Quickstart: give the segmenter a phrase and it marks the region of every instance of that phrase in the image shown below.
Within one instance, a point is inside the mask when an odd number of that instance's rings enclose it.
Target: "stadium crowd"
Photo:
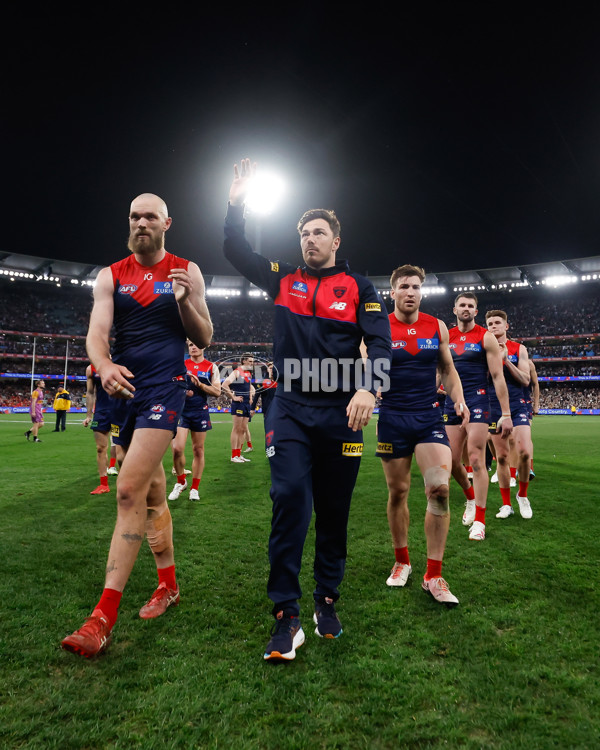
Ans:
[[[0,284],[0,373],[31,373],[34,339],[36,356],[35,373],[60,376],[64,374],[68,340],[67,375],[84,377],[88,362],[85,347],[85,340],[92,300],[90,287],[60,288],[54,285],[2,280]],[[480,323],[487,309],[499,308],[507,312],[511,337],[521,341],[526,346],[540,378],[553,377],[600,376],[600,299],[593,289],[569,289],[558,292],[527,290],[512,294],[487,293],[480,297]],[[217,362],[226,362],[247,349],[254,349],[258,357],[267,361],[271,355],[269,345],[273,336],[273,306],[258,298],[249,303],[241,300],[215,297],[209,300],[214,327],[214,342],[207,351],[207,358]],[[540,408],[600,408],[600,380],[585,383],[541,381],[540,386]],[[30,379],[4,377],[0,378],[0,406],[27,406],[30,398]],[[435,296],[423,298],[422,310],[453,325],[452,301]],[[74,408],[84,408],[85,382],[68,380]],[[223,394],[217,399],[211,398],[210,406],[225,409],[229,404]],[[52,394],[63,381],[51,379],[47,385]],[[391,301],[385,300],[391,311]]]

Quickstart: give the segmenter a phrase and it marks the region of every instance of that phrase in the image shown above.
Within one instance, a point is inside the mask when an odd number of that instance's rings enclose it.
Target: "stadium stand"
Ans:
[[[452,313],[453,299],[459,291],[474,291],[479,297],[479,322],[483,324],[485,311],[498,308],[507,311],[510,326],[509,335],[526,346],[537,368],[541,394],[541,409],[600,409],[600,257],[562,263],[512,268],[427,276],[425,287],[427,293],[420,309],[443,319],[449,326],[456,324]],[[74,408],[84,408],[86,355],[85,338],[92,302],[92,283],[100,267],[71,264],[28,256],[6,255],[0,260],[0,408],[28,406],[31,375],[49,378],[48,388],[52,392],[60,385],[66,371]],[[215,331],[209,358],[219,362],[234,361],[241,350],[251,350],[263,361],[271,358],[273,306],[259,291],[241,283],[240,277],[207,277],[207,294]],[[388,277],[374,277],[373,281],[380,290],[388,308],[392,311]],[[560,270],[568,283],[560,287],[554,280]],[[212,406],[226,406],[223,397],[220,404],[213,400]],[[444,287],[446,294],[436,293]]]

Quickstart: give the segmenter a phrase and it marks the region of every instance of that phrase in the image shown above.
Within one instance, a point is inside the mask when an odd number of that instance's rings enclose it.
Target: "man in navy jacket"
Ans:
[[[336,638],[343,632],[335,607],[345,567],[349,508],[363,450],[362,431],[372,416],[377,389],[387,387],[391,350],[389,318],[377,291],[369,280],[351,271],[346,262],[335,257],[341,241],[339,222],[333,211],[318,208],[305,212],[298,225],[304,265],[300,268],[281,261],[271,261],[253,251],[244,235],[244,204],[256,166],[244,158],[234,169],[225,226],[224,255],[240,273],[271,296],[275,303],[274,368],[279,382],[270,412],[265,444],[271,471],[272,522],[269,543],[270,573],[267,588],[276,622],[263,658],[275,662],[294,660],[296,648],[304,643],[298,600],[301,596],[299,577],[303,549],[314,506],[316,535],[314,567],[315,632],[319,637]]]

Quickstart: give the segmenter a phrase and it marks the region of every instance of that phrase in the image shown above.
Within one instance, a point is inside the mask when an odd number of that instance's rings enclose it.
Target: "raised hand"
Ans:
[[[234,164],[234,178],[231,185],[229,195],[229,201],[231,205],[238,206],[244,204],[248,192],[250,180],[255,176],[257,167],[256,163],[252,163],[249,158],[240,159],[240,164]]]

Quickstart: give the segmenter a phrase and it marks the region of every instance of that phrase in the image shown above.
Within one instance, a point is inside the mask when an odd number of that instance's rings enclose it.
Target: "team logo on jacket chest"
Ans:
[[[344,287],[333,287],[333,292],[336,298],[340,298],[344,295],[348,288]]]
[[[307,299],[308,288],[307,284],[301,281],[294,281],[289,292],[290,295],[303,299]]]

